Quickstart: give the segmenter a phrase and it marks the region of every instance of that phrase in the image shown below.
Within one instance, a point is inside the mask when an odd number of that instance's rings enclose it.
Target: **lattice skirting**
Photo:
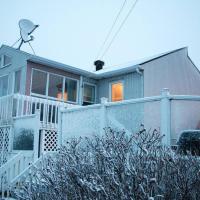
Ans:
[[[57,151],[58,147],[58,131],[56,130],[48,130],[44,129],[40,132],[42,132],[42,150],[43,152],[52,151]]]
[[[0,166],[4,164],[7,160],[8,159],[9,147],[9,137],[11,129],[11,127],[9,126],[0,126]]]

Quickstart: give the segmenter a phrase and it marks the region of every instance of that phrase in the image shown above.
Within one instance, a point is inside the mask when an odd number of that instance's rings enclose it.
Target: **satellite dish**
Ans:
[[[29,45],[31,44],[29,42],[33,40],[35,38],[31,35],[36,28],[40,26],[39,25],[35,25],[34,23],[27,19],[21,19],[19,22],[20,33],[21,37],[20,39],[21,41],[19,46],[18,49],[20,49],[23,43],[27,43],[28,41]]]

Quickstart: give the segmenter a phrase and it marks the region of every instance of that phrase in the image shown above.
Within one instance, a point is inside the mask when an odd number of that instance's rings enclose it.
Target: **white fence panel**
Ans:
[[[62,117],[62,139],[65,140],[66,138],[83,136],[89,136],[93,134],[99,134],[101,130],[101,107],[100,105],[96,105],[94,106],[90,106],[78,108],[70,109],[63,112]]]

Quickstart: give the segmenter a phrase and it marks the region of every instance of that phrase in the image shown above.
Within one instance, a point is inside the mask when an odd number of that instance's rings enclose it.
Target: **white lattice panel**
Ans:
[[[8,126],[2,126],[4,127],[0,127],[0,166],[6,162],[7,160],[9,148],[9,137],[10,129],[12,129]]]
[[[43,130],[43,136],[42,138],[43,142],[42,140],[43,144],[43,149],[44,153],[46,151],[57,151],[58,145],[58,134],[56,130]]]

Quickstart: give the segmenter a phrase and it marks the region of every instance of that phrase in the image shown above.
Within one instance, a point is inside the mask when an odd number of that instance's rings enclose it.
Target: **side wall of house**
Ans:
[[[195,68],[190,60],[187,55],[187,50],[186,48],[170,54],[154,60],[140,66],[144,69],[144,97],[160,95],[163,88],[169,88],[171,94],[180,95],[200,95],[200,75],[199,71]]]
[[[163,88],[169,88],[170,94],[177,95],[200,95],[200,74],[197,68],[193,64],[189,58],[187,54],[187,49],[183,49],[173,53],[142,65],[142,67],[144,70],[144,97],[160,95]],[[200,101],[182,100],[172,100],[171,103],[170,113],[171,119],[170,125],[171,127],[171,144],[175,145],[179,138],[181,131],[189,129],[197,129],[200,122],[200,113],[199,115]],[[145,116],[144,116],[148,126],[152,128],[159,128],[160,120],[160,114],[152,118],[154,123],[149,118],[149,108],[145,106],[144,110]],[[152,113],[156,112],[160,109],[160,105],[155,105],[151,104],[150,107]]]
[[[131,73],[130,73],[114,77],[105,79],[99,80],[98,85],[98,92],[97,99],[99,103],[102,97],[110,98],[110,85],[112,82],[119,81],[123,81],[124,85],[124,98],[125,100],[130,99],[143,97],[143,75],[141,75],[135,72]]]
[[[6,55],[10,57],[11,57],[12,60],[10,65],[6,66],[7,67],[0,68],[0,76],[7,75],[9,76],[8,95],[9,94],[13,93],[14,79],[14,75],[15,71],[21,70],[21,77],[20,88],[20,92],[21,94],[25,94],[26,73],[26,69],[27,61],[26,61],[28,57],[27,55],[21,52],[19,51],[21,50],[13,50],[13,49],[6,46],[2,46],[0,50],[0,55]]]

